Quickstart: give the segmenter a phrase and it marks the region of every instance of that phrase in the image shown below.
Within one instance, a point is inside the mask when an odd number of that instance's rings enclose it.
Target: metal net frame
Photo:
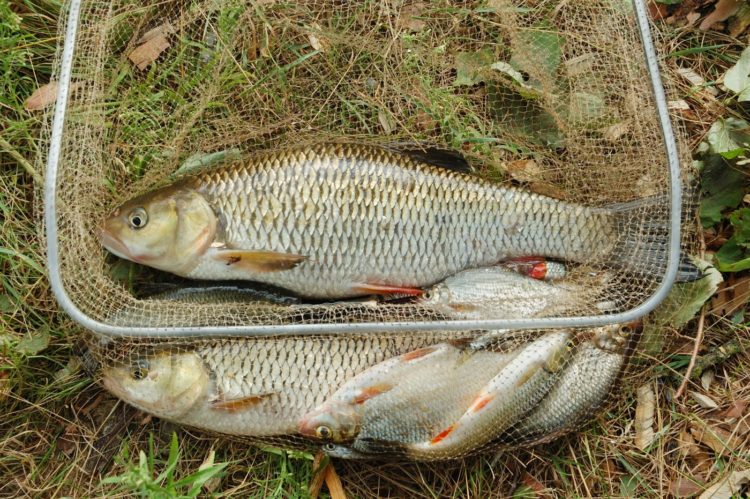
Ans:
[[[237,1],[169,2],[137,7],[127,2],[71,0],[61,28],[65,34],[56,74],[61,89],[51,126],[44,192],[45,228],[51,286],[60,304],[73,319],[98,334],[131,337],[345,334],[378,332],[578,327],[631,321],[649,312],[664,298],[675,278],[679,259],[682,192],[679,157],[643,2],[618,2],[473,2],[417,7],[408,3],[347,3],[322,1],[246,4]],[[343,139],[375,144],[412,141],[462,149],[481,177],[591,206],[605,206],[649,196],[659,199],[657,208],[635,213],[622,231],[637,235],[647,250],[650,243],[669,247],[656,272],[630,275],[605,267],[617,277],[600,286],[591,280],[591,265],[572,265],[569,278],[586,289],[591,303],[606,297],[617,304],[614,310],[593,315],[589,306],[532,317],[505,317],[456,321],[412,304],[337,303],[290,307],[276,304],[201,304],[143,299],[111,276],[112,263],[92,232],[110,209],[129,197],[161,183],[196,153],[240,154]],[[138,70],[128,56],[156,37],[162,44],[157,63]],[[554,62],[544,56],[546,49],[556,53]],[[455,84],[459,75],[470,80],[466,85]]]

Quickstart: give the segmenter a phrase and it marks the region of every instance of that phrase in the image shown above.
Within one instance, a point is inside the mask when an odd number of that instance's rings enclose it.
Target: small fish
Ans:
[[[527,345],[482,388],[461,416],[423,441],[405,446],[406,454],[415,459],[446,459],[459,457],[477,449],[494,439],[514,424],[541,400],[558,379],[561,370],[569,359],[571,334],[567,331],[557,331],[546,334]]]
[[[641,329],[641,322],[626,324],[616,324],[597,328],[592,339],[579,344],[573,357],[555,385],[533,411],[524,419],[509,430],[506,440],[515,443],[542,437],[548,439],[575,425],[584,417],[591,414],[603,401],[613,386],[625,362],[628,347],[636,342]]]
[[[252,338],[206,339],[165,344],[148,353],[135,353],[133,360],[102,366],[101,381],[107,389],[130,404],[148,413],[182,424],[220,433],[249,436],[288,435],[296,433],[298,420],[306,413],[325,402],[337,388],[361,372],[387,359],[470,333],[464,332],[415,331],[402,335],[364,335],[294,338]]]
[[[466,270],[448,278],[444,281],[429,288],[417,301],[421,306],[432,309],[448,317],[458,319],[480,319],[525,318],[556,314],[573,310],[584,310],[591,308],[582,289],[573,283],[557,282],[548,282],[525,276],[503,266],[494,266]]]
[[[481,351],[469,351],[462,345],[444,343],[409,352],[376,365],[344,384],[323,404],[301,418],[299,424],[299,434],[334,444],[350,443],[349,450],[362,453],[372,453],[373,449],[367,442],[377,442],[379,447],[391,450],[406,443],[418,442],[430,437],[435,430],[458,418],[484,384],[514,356],[513,352]]]
[[[96,232],[104,248],[120,257],[188,278],[214,280],[251,280],[278,286],[308,298],[336,299],[375,294],[420,294],[422,289],[465,269],[493,265],[509,258],[536,256],[593,264],[617,265],[642,272],[661,272],[666,261],[667,244],[643,244],[643,236],[634,221],[653,210],[652,226],[660,226],[661,198],[645,199],[608,207],[589,207],[497,185],[466,173],[465,160],[442,150],[412,151],[348,144],[327,144],[257,155],[243,163],[233,163],[186,176],[170,185],[133,198],[115,209]]]
[[[301,303],[298,298],[265,289],[244,287],[233,285],[210,285],[206,286],[193,286],[179,287],[147,296],[151,300],[167,300],[199,304],[230,303],[255,303],[289,305]]]

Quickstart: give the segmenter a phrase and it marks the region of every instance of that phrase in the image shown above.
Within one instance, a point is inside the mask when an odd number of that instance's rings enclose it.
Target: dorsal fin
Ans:
[[[410,157],[417,161],[454,171],[461,173],[469,174],[473,172],[472,168],[460,152],[452,150],[439,148],[431,145],[409,142],[402,143],[394,143],[383,146],[384,148]]]

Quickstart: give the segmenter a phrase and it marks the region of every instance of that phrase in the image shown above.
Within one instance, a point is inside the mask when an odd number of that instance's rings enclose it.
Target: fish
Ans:
[[[255,303],[289,305],[301,303],[299,298],[264,289],[244,287],[233,285],[223,284],[225,285],[183,286],[152,294],[145,298],[152,300],[161,300],[176,301],[185,303],[206,304],[233,303]]]
[[[554,384],[570,356],[572,332],[564,329],[548,333],[529,343],[483,387],[460,418],[433,434],[430,438],[418,443],[408,444],[404,448],[412,459],[447,459],[459,457],[477,449],[489,442],[515,423],[540,401]]]
[[[489,381],[495,373],[513,358],[513,351],[502,352],[489,350],[471,351],[467,343],[458,344],[446,342],[412,351],[379,363],[348,381],[321,405],[300,419],[298,430],[301,435],[328,443],[336,444],[349,443],[348,449],[355,452],[374,453],[371,441],[386,451],[406,443],[419,442],[461,415],[483,385]]]
[[[421,306],[433,310],[447,317],[457,319],[476,319],[525,318],[556,314],[574,310],[587,310],[592,308],[582,288],[574,283],[558,281],[550,282],[526,276],[501,265],[464,270],[429,288],[416,301]]]
[[[242,436],[295,435],[300,417],[322,404],[343,384],[366,369],[395,356],[473,333],[467,332],[414,331],[403,335],[364,335],[293,338],[283,337],[203,339],[159,344],[148,351],[135,350],[132,356],[122,361],[104,363],[100,370],[100,380],[107,390],[138,409],[173,422],[209,431]]]
[[[542,438],[549,439],[576,425],[586,416],[590,415],[602,403],[613,387],[625,363],[628,352],[637,341],[643,324],[637,321],[632,323],[608,325],[596,329],[593,338],[579,344],[573,357],[562,373],[558,381],[536,408],[508,431],[505,440],[514,443]]]
[[[209,280],[249,280],[278,286],[306,298],[337,299],[375,294],[421,294],[423,289],[465,269],[492,265],[507,259],[532,256],[593,264],[622,264],[626,268],[642,268],[645,262],[661,268],[668,248],[653,243],[645,249],[632,217],[662,205],[659,198],[642,199],[606,207],[585,206],[493,183],[468,173],[465,161],[451,154],[352,144],[323,144],[257,154],[241,162],[233,162],[180,178],[173,183],[130,199],[115,209],[95,230],[102,245],[116,256],[187,278]],[[647,260],[642,254],[655,251]]]

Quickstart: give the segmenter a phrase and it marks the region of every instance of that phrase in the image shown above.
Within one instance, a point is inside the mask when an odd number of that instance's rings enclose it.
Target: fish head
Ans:
[[[210,377],[204,364],[197,354],[189,352],[171,354],[166,352],[149,357],[139,358],[127,363],[104,367],[102,373],[102,382],[105,388],[115,395],[136,407],[159,417],[174,419],[184,415],[199,402],[207,399],[210,381]]]
[[[642,320],[631,321],[633,322],[606,325],[596,329],[594,335],[594,342],[600,349],[613,352],[619,352],[625,349],[632,337],[642,331],[643,325]]]
[[[97,230],[97,234],[103,246],[117,256],[162,270],[180,275],[187,273],[197,264],[199,258],[215,240],[217,229],[217,216],[204,196],[184,181],[141,195],[126,202],[114,210]]]
[[[323,441],[337,443],[351,442],[359,432],[361,416],[358,405],[331,401],[318,409],[312,411],[301,418],[298,423],[298,430],[301,435]]]
[[[452,294],[448,285],[442,282],[427,289],[418,300],[419,304],[426,307],[439,309],[452,306]]]

